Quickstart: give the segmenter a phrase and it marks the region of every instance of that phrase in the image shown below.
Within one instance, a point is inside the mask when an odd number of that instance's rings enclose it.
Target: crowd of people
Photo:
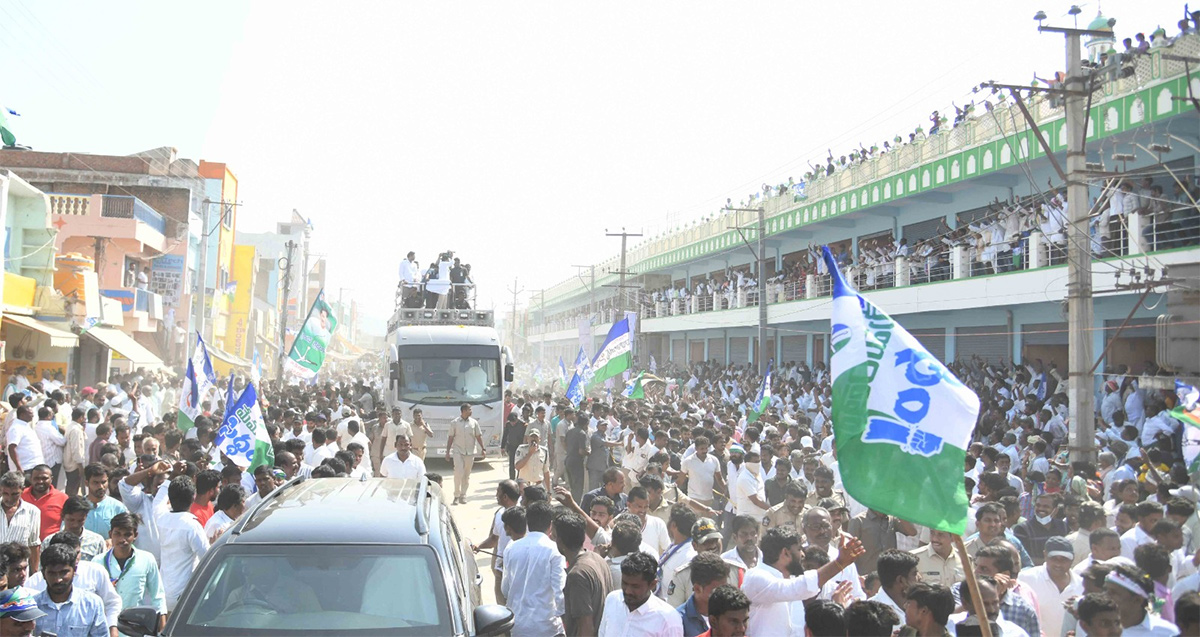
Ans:
[[[117,635],[117,617],[122,609],[148,605],[159,611],[162,626],[203,555],[242,513],[291,477],[371,476],[424,477],[424,441],[432,432],[416,410],[416,423],[403,423],[377,401],[379,382],[342,380],[303,386],[262,383],[260,390],[267,429],[273,445],[274,462],[248,472],[225,456],[216,445],[227,382],[240,391],[245,379],[224,379],[191,427],[182,428],[177,409],[180,378],[171,373],[140,370],[96,386],[78,388],[64,383],[62,375],[48,372],[40,379],[27,377],[27,368],[18,368],[8,377],[3,390],[0,481],[0,635]],[[389,440],[406,435],[403,457]]]
[[[972,357],[949,366],[980,397],[982,407],[962,478],[971,503],[963,546],[982,604],[974,604],[954,537],[863,506],[843,488],[830,418],[831,386],[826,366],[787,363],[775,369],[769,407],[757,421],[751,415],[761,379],[745,366],[698,364],[688,368],[660,365],[660,383],[641,400],[591,398],[576,407],[547,391],[516,392],[505,404],[511,478],[497,485],[495,523],[476,550],[492,554],[497,599],[516,613],[515,635],[915,635],[980,634],[979,622],[990,622],[993,636],[1200,635],[1200,514],[1200,491],[1182,461],[1183,424],[1170,416],[1174,393],[1148,388],[1157,370],[1111,369],[1096,400],[1098,464],[1068,460],[1069,428],[1065,379],[1053,364],[988,362]]]
[[[979,605],[974,604],[954,537],[860,505],[843,486],[833,437],[829,369],[787,362],[775,368],[769,407],[755,420],[752,405],[762,380],[744,365],[663,365],[643,400],[589,398],[577,406],[547,390],[512,391],[506,396],[503,441],[511,476],[494,487],[496,507],[489,534],[473,547],[490,558],[496,597],[515,613],[514,635],[922,635],[977,634],[979,621],[991,622],[994,635],[1188,635],[1200,632],[1199,490],[1182,462],[1183,425],[1169,414],[1175,395],[1148,387],[1157,370],[1111,369],[1096,400],[1098,465],[1066,458],[1070,440],[1065,382],[1054,364],[988,362],[972,357],[949,366],[980,398],[982,407],[962,479],[971,502],[964,548],[978,580]],[[291,477],[367,476],[444,481],[425,467],[431,430],[419,411],[390,411],[379,402],[378,381],[341,380],[312,386],[263,385],[264,412],[275,462],[247,474],[214,446],[224,390],[214,392],[203,414],[184,432],[176,416],[177,378],[141,370],[96,387],[73,388],[51,374],[39,380],[14,373],[6,383],[0,499],[0,632],[113,635],[121,608],[149,605],[170,614],[203,553],[249,507]],[[473,455],[483,442],[466,407],[447,444],[447,457]],[[454,504],[466,501],[470,474],[456,466],[453,480]]]
[[[451,251],[442,252],[423,270],[417,261],[415,252],[409,251],[401,262],[396,297],[396,307],[436,309],[472,309],[474,282],[471,275],[471,265],[464,263]]]

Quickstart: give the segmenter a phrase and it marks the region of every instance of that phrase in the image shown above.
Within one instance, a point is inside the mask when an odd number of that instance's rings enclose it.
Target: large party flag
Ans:
[[[611,378],[617,377],[625,371],[632,368],[632,336],[630,332],[628,318],[623,318],[611,327],[603,344],[590,366],[592,375],[588,383],[589,386],[601,383]]]
[[[16,137],[9,128],[6,118],[6,113],[16,116],[19,114],[10,109],[0,106],[0,146],[7,147],[11,147],[16,145]]]
[[[178,416],[176,423],[179,429],[186,432],[195,426],[195,421],[202,411],[201,407],[202,403],[216,385],[216,377],[204,342],[201,336],[197,335],[197,343],[187,365],[182,389],[180,393]]]
[[[645,399],[644,387],[643,385],[644,373],[639,373],[627,386],[622,392],[622,396],[629,399],[640,400]]]
[[[317,295],[305,321],[295,339],[285,361],[285,366],[290,373],[304,380],[315,379],[326,357],[326,351],[338,324],[337,317],[326,301],[322,289]]]
[[[253,383],[249,383],[234,402],[218,431],[215,443],[218,449],[234,463],[245,471],[252,473],[256,467],[262,465],[273,466],[274,460],[273,448],[259,404],[256,390]]]
[[[969,504],[962,480],[962,469],[980,406],[979,399],[902,327],[860,295],[844,279],[827,246],[822,251],[832,280],[831,355],[833,429],[842,480],[847,493],[866,507],[935,529],[961,535],[965,531]]]
[[[771,390],[773,358],[768,361],[766,374],[764,377],[762,384],[753,404],[753,408],[747,416],[747,423],[755,423],[765,412],[769,405],[772,397]]]

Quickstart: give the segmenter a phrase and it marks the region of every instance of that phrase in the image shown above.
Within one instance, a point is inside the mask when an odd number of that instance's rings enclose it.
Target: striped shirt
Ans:
[[[15,542],[21,542],[25,545],[31,547],[40,545],[40,535],[41,513],[37,507],[22,499],[19,503],[17,508],[10,518],[6,513],[0,516],[0,543]]]

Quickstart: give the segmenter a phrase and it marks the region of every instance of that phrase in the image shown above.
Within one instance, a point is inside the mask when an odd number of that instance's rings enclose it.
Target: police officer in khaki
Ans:
[[[693,549],[698,553],[709,552],[719,555],[722,551],[722,534],[712,518],[700,518],[693,524],[690,535]],[[663,574],[671,580],[666,590],[667,602],[674,607],[684,604],[693,592],[693,586],[691,580],[691,563],[679,567],[673,575]],[[740,568],[731,562],[728,584],[738,587],[740,583]]]
[[[958,555],[953,543],[952,535],[946,532],[930,529],[930,544],[911,551],[919,560],[917,567],[923,582],[951,587],[958,582],[963,581],[964,575]]]
[[[785,496],[784,501],[772,507],[766,512],[762,524],[764,529],[779,527],[793,528],[800,534],[802,530],[801,515],[811,507],[806,505],[807,491],[803,483],[792,481],[785,488]]]

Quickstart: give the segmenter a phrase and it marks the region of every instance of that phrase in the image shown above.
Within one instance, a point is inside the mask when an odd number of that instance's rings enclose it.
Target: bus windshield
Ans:
[[[405,358],[400,361],[400,400],[422,404],[447,404],[496,402],[501,399],[500,361],[494,359],[451,358]]]

